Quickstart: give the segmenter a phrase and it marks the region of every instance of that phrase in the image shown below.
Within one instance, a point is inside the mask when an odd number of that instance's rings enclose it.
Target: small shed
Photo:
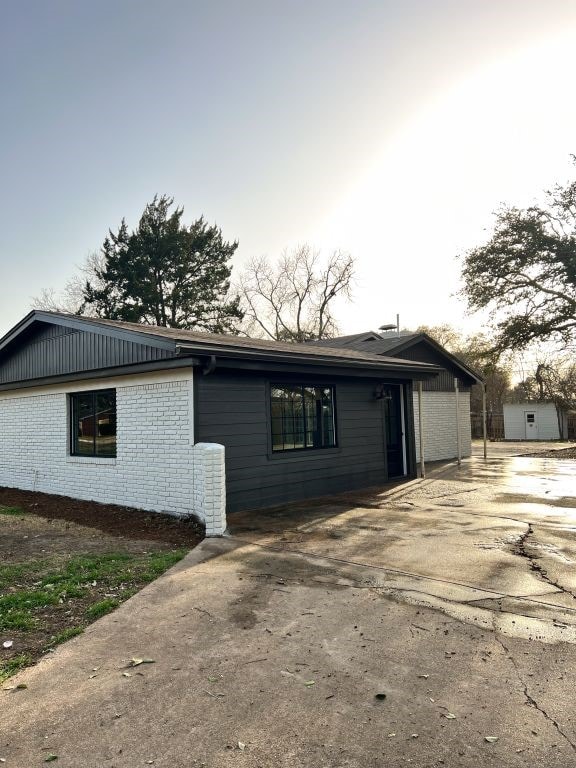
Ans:
[[[558,410],[555,404],[551,402],[523,402],[525,403],[504,404],[504,440],[540,440],[544,441],[565,439],[567,435],[567,413]]]

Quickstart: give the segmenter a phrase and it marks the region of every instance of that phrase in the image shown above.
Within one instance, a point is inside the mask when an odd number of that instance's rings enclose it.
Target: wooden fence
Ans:
[[[499,440],[504,440],[504,421],[503,414],[491,414],[487,413],[486,420],[487,434],[487,438],[492,441]],[[483,436],[482,417],[482,413],[471,413],[471,433],[473,439],[481,439]]]

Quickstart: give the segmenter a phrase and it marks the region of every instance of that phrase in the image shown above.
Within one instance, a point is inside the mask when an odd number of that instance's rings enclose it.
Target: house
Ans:
[[[470,387],[483,381],[479,375],[425,333],[381,333],[369,331],[352,335],[311,342],[312,345],[336,349],[340,348],[412,361],[427,362],[442,369],[438,377],[422,381],[422,414],[424,458],[427,462],[471,456]],[[415,412],[416,442],[416,456],[419,461],[419,409],[417,392],[413,392],[413,408]],[[458,382],[458,393],[454,388]]]
[[[558,409],[553,402],[525,402],[524,403],[504,404],[503,408],[504,418],[504,440],[559,440],[568,438],[570,411]]]
[[[183,515],[194,514],[206,522],[208,533],[218,534],[224,531],[226,511],[265,507],[290,501],[415,477],[417,469],[413,406],[414,382],[433,380],[443,373],[433,362],[417,362],[351,349],[326,348],[195,332],[33,310],[0,340],[0,485]]]

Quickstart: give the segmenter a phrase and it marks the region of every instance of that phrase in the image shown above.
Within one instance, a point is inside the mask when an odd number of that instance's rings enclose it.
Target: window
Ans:
[[[271,385],[271,407],[272,451],[280,451],[325,448],[331,448],[336,446],[334,411],[334,391],[332,387],[319,387],[300,385],[275,385]]]
[[[112,389],[70,394],[71,422],[71,455],[80,456],[110,458],[116,457],[116,391]]]

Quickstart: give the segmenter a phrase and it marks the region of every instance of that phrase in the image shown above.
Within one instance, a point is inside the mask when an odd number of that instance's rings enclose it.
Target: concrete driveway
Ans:
[[[379,492],[349,495],[232,518],[230,538],[205,541],[174,569],[38,665],[9,682],[29,687],[2,692],[0,752],[8,768],[39,766],[49,753],[58,755],[58,766],[198,766],[363,768],[381,766],[576,766],[576,739],[573,698],[576,670],[576,499],[575,462],[518,458],[466,461],[461,469],[443,467],[427,480]],[[127,668],[131,657],[150,657],[154,663]]]

